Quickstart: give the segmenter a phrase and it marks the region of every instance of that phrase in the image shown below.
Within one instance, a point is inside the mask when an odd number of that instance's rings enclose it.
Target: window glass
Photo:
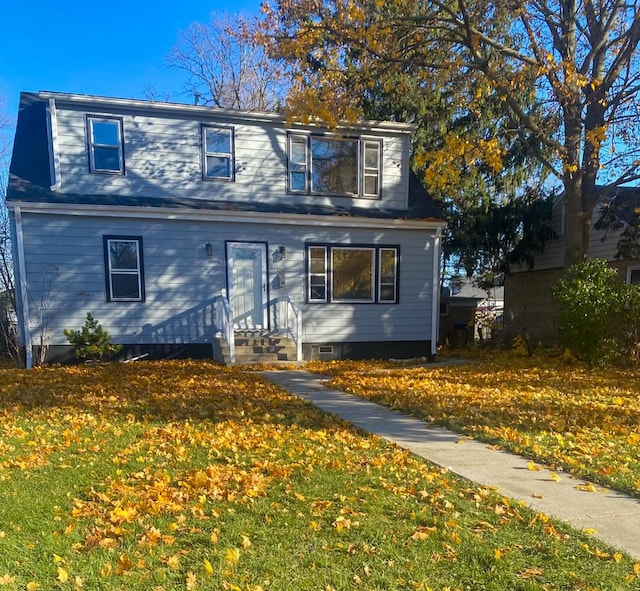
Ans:
[[[230,160],[228,157],[210,156],[206,156],[206,177],[216,177],[229,178],[231,173],[230,168]]]
[[[102,147],[94,147],[94,170],[111,171],[120,171],[119,153],[117,149]]]
[[[117,121],[97,120],[93,120],[93,138],[94,144],[107,145],[117,147],[119,144],[119,126]]]
[[[327,139],[328,138],[311,137],[311,192],[338,194],[357,194],[358,190],[357,177],[357,156],[358,144],[357,140]]]
[[[110,246],[111,268],[119,270],[136,270],[138,267],[138,241],[110,240]]]
[[[373,301],[374,297],[373,283],[374,275],[374,249],[332,248],[332,301]]]
[[[229,130],[218,130],[206,129],[206,149],[208,153],[222,153],[231,154],[231,139]]]
[[[112,299],[117,300],[140,300],[140,292],[138,279],[137,275],[117,273],[112,273],[111,277],[112,281]]]
[[[638,268],[633,268],[629,269],[628,276],[628,283],[631,284],[640,284],[640,267]]]

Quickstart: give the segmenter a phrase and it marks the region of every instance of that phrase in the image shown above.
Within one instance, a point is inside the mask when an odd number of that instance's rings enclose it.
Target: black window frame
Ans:
[[[214,124],[201,124],[201,148],[202,170],[202,179],[208,181],[212,181],[235,182],[235,128],[231,126],[218,125]],[[228,133],[229,137],[230,148],[230,152],[207,152],[207,144],[206,135],[208,131],[217,132],[223,132]],[[211,175],[207,174],[207,160],[208,156],[222,158],[228,158],[229,164],[229,175],[225,176]]]
[[[370,305],[395,305],[400,303],[400,292],[399,294],[401,255],[400,246],[396,244],[382,244],[378,245],[368,244],[309,243],[305,243],[305,302],[311,304],[342,304],[353,305],[357,304]],[[368,250],[374,253],[372,284],[373,299],[369,300],[359,299],[335,299],[333,295],[334,289],[333,250]],[[384,298],[382,292],[383,285],[390,285],[382,282],[382,251],[395,251],[394,269],[395,273],[393,287],[394,299]],[[324,253],[324,273],[312,272],[311,257],[311,249],[322,249]],[[323,288],[324,292],[324,297],[314,297],[313,289],[321,285],[317,280],[312,284],[312,279],[324,276]]]
[[[287,132],[287,190],[288,194],[330,196],[341,196],[354,198],[380,199],[382,194],[383,142],[382,138],[368,137],[342,136],[326,134],[293,132]],[[311,143],[315,140],[356,142],[356,192],[336,192],[315,190],[312,183],[313,173],[313,147]],[[305,163],[292,161],[292,143],[303,144],[305,148]],[[377,146],[377,168],[366,167],[366,149],[372,146]],[[304,189],[294,189],[293,175],[299,175],[303,173],[305,176]],[[376,178],[376,193],[366,193],[366,178]]]
[[[122,117],[99,114],[85,114],[85,120],[87,152],[89,172],[93,174],[107,174],[124,176],[126,172],[125,161],[124,134],[124,121]],[[94,132],[93,123],[98,121],[116,123],[118,130],[118,143],[116,147],[110,144],[99,144],[94,141]],[[96,148],[105,149],[113,149],[117,150],[118,156],[118,169],[106,168],[100,168],[96,166]]]
[[[103,247],[105,276],[106,298],[106,302],[131,303],[145,302],[146,297],[145,288],[144,259],[143,240],[142,236],[118,235],[103,235]],[[110,242],[137,242],[137,259],[138,267],[135,273],[129,271],[124,269],[113,269],[111,264],[110,247]],[[135,298],[119,297],[113,295],[113,275],[119,272],[121,274],[136,275],[138,279],[139,296]]]

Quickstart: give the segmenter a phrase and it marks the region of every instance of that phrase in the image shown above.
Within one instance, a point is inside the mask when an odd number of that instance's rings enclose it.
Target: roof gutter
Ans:
[[[446,225],[445,221],[430,219],[380,218],[345,215],[330,215],[279,213],[229,210],[207,210],[187,208],[151,207],[120,205],[85,205],[74,203],[34,203],[7,201],[8,209],[20,208],[24,213],[35,213],[80,216],[95,216],[121,218],[176,220],[237,223],[266,224],[274,224],[292,226],[304,226],[311,225],[325,227],[355,227],[359,228],[431,230],[440,231]]]
[[[60,103],[79,104],[97,107],[103,106],[110,108],[133,108],[195,116],[212,116],[236,120],[283,124],[287,123],[286,117],[280,112],[227,109],[198,105],[193,105],[133,99],[114,98],[86,95],[82,95],[44,91],[39,91],[38,96],[44,100],[56,100]],[[393,133],[411,133],[415,131],[417,126],[412,123],[389,121],[364,120],[353,123],[342,123],[337,128],[341,130],[364,130],[373,131],[378,130]],[[312,123],[306,124],[292,123],[290,127],[296,127],[312,129],[323,129],[327,126],[318,119],[317,124]]]

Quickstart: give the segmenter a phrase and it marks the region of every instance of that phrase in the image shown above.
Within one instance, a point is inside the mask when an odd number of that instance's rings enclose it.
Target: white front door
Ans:
[[[230,305],[232,310],[234,327],[244,329],[268,328],[267,273],[267,253],[266,244],[262,243],[228,242],[227,247],[227,273]]]

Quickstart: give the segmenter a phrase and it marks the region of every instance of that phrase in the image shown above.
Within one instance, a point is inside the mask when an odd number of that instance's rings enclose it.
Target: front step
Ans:
[[[295,343],[289,338],[278,335],[263,335],[250,332],[236,332],[235,339],[235,364],[267,364],[296,362],[296,355],[297,351]],[[220,361],[227,365],[231,364],[229,357],[229,346],[222,337],[216,337],[217,347],[221,357]]]

